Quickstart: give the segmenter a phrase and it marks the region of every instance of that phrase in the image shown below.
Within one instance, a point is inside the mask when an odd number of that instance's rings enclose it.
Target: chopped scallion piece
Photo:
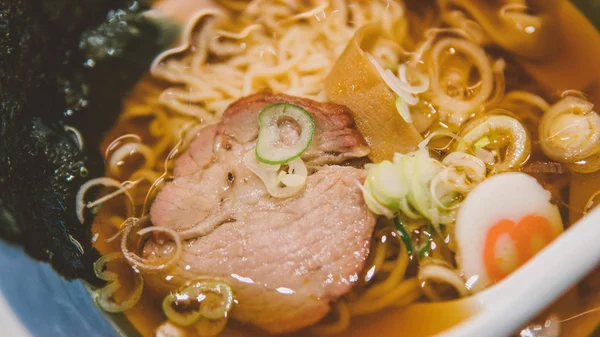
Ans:
[[[483,148],[490,144],[490,141],[488,137],[484,137],[480,139],[474,144],[475,148]]]
[[[308,148],[313,138],[314,132],[314,122],[313,118],[306,110],[299,106],[293,104],[283,103],[278,103],[266,107],[259,113],[259,131],[256,149],[256,156],[259,161],[266,164],[274,165],[287,163],[301,156]],[[290,120],[296,123],[299,128],[298,139],[291,144],[287,144],[281,140],[280,133],[280,127],[281,121]]]
[[[408,123],[412,123],[412,117],[410,113],[409,108],[405,101],[399,96],[396,96],[395,104],[398,111],[401,117]]]
[[[202,318],[210,320],[217,320],[226,318],[233,305],[234,301],[233,293],[230,287],[222,281],[216,281],[207,280],[196,282],[180,291],[171,293],[165,297],[162,303],[163,312],[169,320],[181,326],[189,326],[195,323]]]
[[[394,218],[394,223],[399,235],[404,243],[406,247],[409,256],[413,254],[414,248],[410,234],[408,232],[404,226],[401,220],[397,217]]]
[[[425,256],[429,256],[430,250],[430,243],[428,240],[428,242],[418,249],[419,255],[419,259],[421,259],[425,257]]]

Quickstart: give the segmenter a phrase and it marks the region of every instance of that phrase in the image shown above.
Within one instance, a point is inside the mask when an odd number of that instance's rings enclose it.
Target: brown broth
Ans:
[[[560,27],[556,42],[562,44],[562,48],[548,56],[544,62],[532,62],[520,59],[520,63],[527,72],[544,86],[545,92],[555,94],[565,89],[577,89],[586,92],[594,102],[600,103],[600,37],[593,28],[569,3],[556,21]],[[350,327],[339,336],[355,337],[364,336],[431,336],[457,324],[477,312],[477,308],[456,304],[452,315],[440,314],[435,304],[413,304],[406,309],[388,309],[374,314],[352,318]],[[600,270],[599,268],[578,285],[570,290],[557,300],[534,321],[542,320],[551,314],[556,314],[562,320],[566,320],[561,326],[564,336],[587,337],[600,322],[600,312],[597,311],[577,318],[568,319],[578,314],[600,306]],[[143,337],[154,336],[155,329],[166,319],[161,308],[161,298],[152,293],[151,289],[144,289],[144,293],[136,306],[124,314]],[[600,173],[593,174],[574,174],[571,178],[569,201],[569,224],[580,218],[586,203],[591,195],[600,189]],[[116,228],[106,224],[107,217],[116,212],[116,207],[109,204],[102,208],[95,220],[93,231],[98,236],[94,246],[103,254],[118,251],[120,239],[108,244],[105,240],[116,233]],[[146,76],[138,85],[129,96],[125,104],[125,109],[150,104],[157,104],[155,99],[164,86]],[[151,142],[153,137],[147,132],[148,119],[140,118],[133,123],[122,119],[107,134],[100,150],[104,152],[109,143],[122,134],[133,133],[140,135],[144,140]],[[262,337],[268,335],[252,327],[231,321],[220,337]],[[411,307],[429,305],[431,309],[424,315],[415,316]],[[313,336],[308,329],[288,336]],[[122,276],[125,272],[126,266],[117,266],[112,268]],[[130,287],[131,280],[124,279],[125,286]],[[435,21],[429,17],[428,22]],[[432,16],[426,11],[426,15]]]

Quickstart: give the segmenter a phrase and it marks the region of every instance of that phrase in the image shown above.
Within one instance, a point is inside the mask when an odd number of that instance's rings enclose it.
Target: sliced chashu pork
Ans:
[[[366,156],[368,152],[367,145],[356,129],[347,109],[342,106],[282,95],[260,93],[241,99],[228,108],[221,123],[202,129],[186,151],[175,163],[175,179],[165,185],[153,202],[150,214],[151,224],[181,231],[196,229],[202,236],[185,241],[181,259],[169,270],[146,275],[146,284],[163,294],[178,288],[186,282],[206,276],[224,279],[232,286],[237,302],[232,312],[233,319],[252,324],[273,333],[294,331],[315,323],[325,316],[330,309],[330,304],[349,291],[363,269],[376,219],[364,203],[359,185],[365,179],[363,170],[347,166],[336,166],[346,160]],[[302,157],[313,173],[309,175],[304,190],[291,198],[279,199],[270,196],[261,180],[246,167],[243,160],[244,154],[253,150],[258,133],[258,114],[265,106],[283,102],[295,104],[306,109],[315,119],[315,135],[310,147]],[[148,258],[162,258],[165,250],[155,239],[144,246],[144,255]]]

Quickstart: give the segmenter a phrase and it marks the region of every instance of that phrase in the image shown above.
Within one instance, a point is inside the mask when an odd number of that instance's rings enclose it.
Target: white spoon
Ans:
[[[597,208],[576,223],[524,265],[498,284],[465,300],[474,303],[480,308],[478,312],[460,324],[438,335],[440,337],[466,337],[470,336],[503,337],[515,332],[551,303],[571,286],[590,272],[600,263],[600,208]]]

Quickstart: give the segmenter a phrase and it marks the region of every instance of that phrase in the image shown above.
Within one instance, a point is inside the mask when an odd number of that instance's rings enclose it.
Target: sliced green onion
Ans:
[[[185,288],[181,292],[172,293],[165,297],[162,304],[163,311],[169,320],[181,326],[189,326],[195,323],[202,318],[210,320],[217,320],[225,318],[232,307],[233,303],[233,293],[231,289],[227,284],[217,281],[204,281],[197,282]]]
[[[531,151],[531,143],[530,136],[527,130],[520,121],[513,117],[505,115],[487,115],[470,121],[460,133],[466,143],[456,143],[456,151],[467,152],[470,146],[474,144],[483,138],[488,137],[498,134],[505,136],[508,140],[505,153],[503,160],[495,164],[494,170],[496,173],[515,169],[521,166],[529,158]]]
[[[412,175],[407,175],[406,178],[411,185],[411,192],[408,196],[408,200],[417,212],[433,222],[439,223],[439,214],[441,210],[434,207],[432,198],[429,187],[432,179],[444,169],[444,166],[438,161],[430,157],[427,150],[418,150],[415,154],[413,162]]]
[[[430,222],[428,226],[428,230],[427,231],[423,231],[422,234],[421,238],[425,240],[425,242],[418,250],[419,259],[422,259],[423,257],[430,256],[431,254],[431,245],[433,241],[433,236],[436,231],[443,225],[436,226],[432,223]]]
[[[474,144],[475,148],[483,148],[490,144],[490,141],[488,137],[484,137],[480,139]]]
[[[306,181],[306,177],[303,176],[298,174],[292,174],[294,173],[290,174],[286,174],[280,175],[280,181],[286,186],[294,187],[297,186],[303,186]]]
[[[233,291],[229,286],[223,282],[213,281],[206,281],[204,282],[197,282],[186,288],[190,293],[198,298],[203,295],[205,299],[201,306],[201,313],[203,318],[214,320],[223,319],[231,309],[233,304]],[[210,297],[211,294],[215,296]]]
[[[253,150],[248,152],[244,156],[244,162],[247,168],[251,170],[255,174],[262,180],[270,195],[277,198],[287,198],[295,195],[301,191],[305,184],[308,173],[306,166],[301,158],[294,159],[287,164],[288,167],[287,172],[278,172],[280,165],[270,165],[259,162]]]
[[[404,101],[400,96],[396,96],[396,98],[395,102],[396,108],[402,118],[408,123],[412,123],[412,117],[410,113],[408,105]]]
[[[372,195],[371,189],[369,186],[369,182],[368,178],[365,182],[365,186],[358,185],[361,189],[365,203],[372,212],[378,215],[382,215],[390,219],[394,216],[393,212],[384,206],[379,203]]]
[[[165,297],[162,303],[163,310],[168,319],[180,326],[190,326],[200,319],[201,315],[199,309],[201,303],[193,303],[198,302],[195,298],[191,298],[187,295],[183,293],[172,293]]]
[[[262,110],[259,116],[259,131],[256,149],[256,157],[260,162],[273,165],[284,164],[301,156],[308,148],[314,136],[314,122],[313,118],[306,110],[299,106],[286,103],[279,103],[268,106]],[[280,137],[280,123],[286,119],[294,121],[300,126],[299,138],[291,144],[287,144],[282,141]]]
[[[422,246],[418,249],[419,259],[423,259],[425,256],[429,256],[430,254],[430,250],[431,246],[429,241],[428,239],[427,243]]]
[[[137,304],[142,294],[144,281],[141,274],[137,274],[139,278],[134,289],[129,293],[127,297],[118,303],[115,301],[114,296],[121,288],[121,284],[119,280],[118,274],[107,269],[106,268],[107,263],[116,260],[123,259],[123,255],[120,251],[103,256],[94,263],[93,267],[95,275],[100,279],[109,282],[103,288],[97,289],[94,293],[96,302],[100,308],[107,312],[116,313],[121,313],[131,308]]]
[[[369,169],[366,186],[370,191],[375,199],[382,205],[392,210],[399,210],[398,200],[405,197],[407,191],[402,172],[398,166],[389,161],[383,161]]]
[[[410,234],[408,232],[404,226],[401,220],[397,217],[394,218],[394,223],[399,235],[404,243],[406,247],[409,256],[413,254],[414,248]]]

